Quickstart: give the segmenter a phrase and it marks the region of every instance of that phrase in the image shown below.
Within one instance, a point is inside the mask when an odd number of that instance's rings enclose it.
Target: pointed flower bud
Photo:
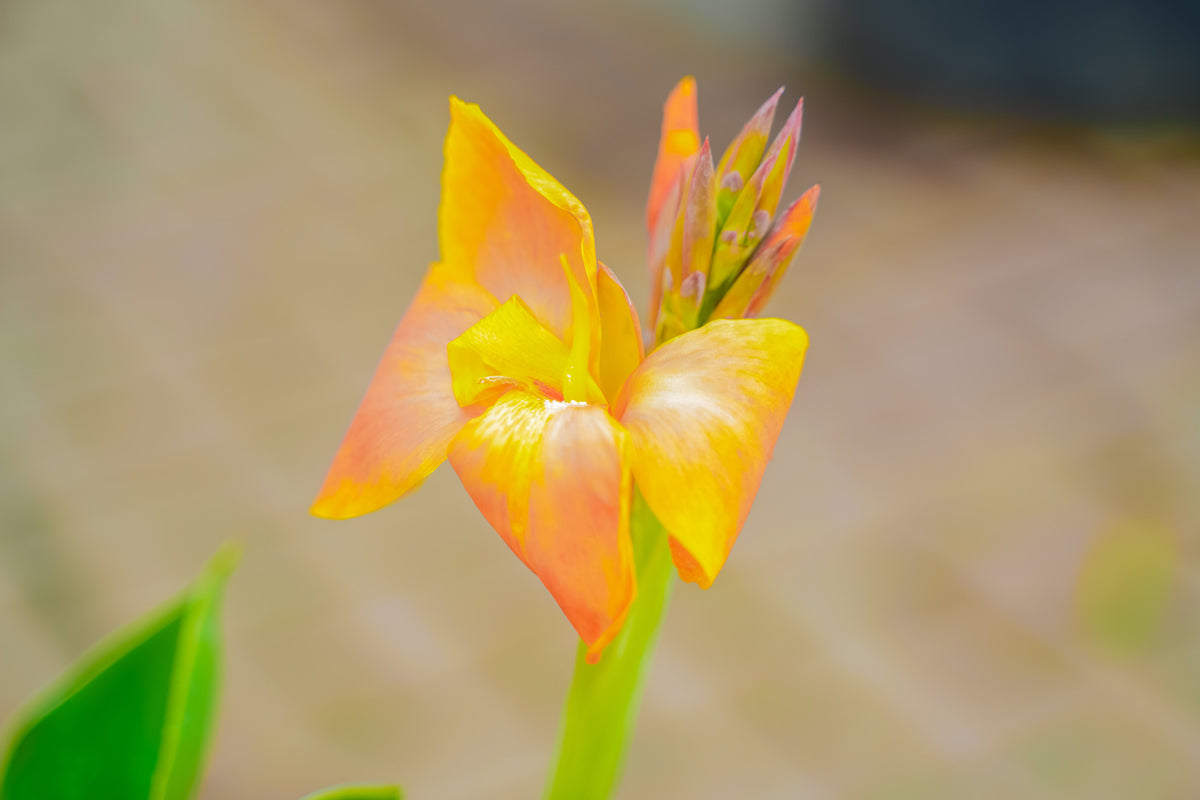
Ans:
[[[760,245],[746,266],[717,304],[709,319],[735,319],[756,317],[772,294],[807,235],[818,201],[820,189],[818,184],[809,189],[805,194],[782,213],[777,223]]]
[[[682,287],[674,281],[670,270],[663,269],[659,294],[660,300],[655,320],[654,341],[659,344],[667,342],[688,330],[685,324],[683,304],[681,299]]]
[[[759,207],[764,205],[764,189],[770,175],[775,172],[778,159],[770,155],[756,170],[747,186],[741,192],[726,219],[717,240],[709,272],[709,293],[720,292],[726,289],[754,251],[770,223],[770,210]],[[765,213],[755,217],[759,209]]]
[[[681,196],[684,186],[684,180],[676,180],[662,200],[662,212],[655,221],[655,228],[649,231],[648,263],[650,271],[651,311],[650,325],[655,326],[662,296],[662,286],[672,283],[672,277],[665,265],[670,251],[678,213],[681,203]]]
[[[712,256],[716,225],[716,184],[710,146],[707,138],[694,159],[691,171],[682,187],[682,200],[665,258],[663,288],[660,300],[660,316],[665,317],[662,332],[682,332],[696,327],[707,281],[707,274]]]
[[[720,224],[727,217],[744,183],[745,176],[751,175],[759,164],[766,148],[776,108],[784,90],[782,86],[763,104],[725,151],[716,169],[722,187],[717,197],[718,219]],[[726,185],[726,178],[737,174],[737,184]]]
[[[706,138],[697,157],[687,186],[688,194],[681,218],[683,226],[682,237],[682,273],[685,279],[692,273],[708,274],[716,232],[716,189],[714,177],[714,169],[709,143]]]
[[[790,174],[800,139],[803,107],[803,98],[801,98],[777,135],[763,160],[765,164],[773,156],[776,160],[776,166],[764,181],[762,196],[757,204],[755,209],[764,209],[770,214],[774,214],[780,197]]]
[[[763,157],[749,183],[737,197],[722,225],[712,263],[709,279],[709,306],[719,301],[721,295],[745,266],[750,255],[754,253],[767,229],[776,210],[794,161],[801,129],[803,102],[801,98]]]

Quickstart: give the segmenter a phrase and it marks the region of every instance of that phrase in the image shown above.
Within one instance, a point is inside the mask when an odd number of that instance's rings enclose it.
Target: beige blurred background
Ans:
[[[203,800],[289,800],[333,782],[399,780],[416,800],[538,797],[575,648],[570,629],[548,595],[490,530],[447,468],[399,505],[338,524],[308,518],[307,507],[388,337],[436,250],[436,201],[448,94],[478,102],[508,135],[581,198],[594,215],[601,255],[645,306],[643,206],[664,94],[685,73],[699,77],[702,128],[720,149],[778,84],[807,97],[805,134],[788,196],[822,182],[816,226],[771,309],[809,329],[813,345],[791,414],[751,517],[720,579],[708,593],[682,585],[671,608],[620,798],[904,798],[1200,798],[1200,169],[1195,136],[1182,126],[1026,122],[1013,114],[940,111],[844,79],[808,51],[820,28],[804,28],[806,6],[762,1],[731,17],[717,3],[391,2],[384,0],[110,0],[11,0],[0,5],[0,718],[102,636],[178,590],[227,538],[247,546],[227,601],[227,674],[220,727]]]

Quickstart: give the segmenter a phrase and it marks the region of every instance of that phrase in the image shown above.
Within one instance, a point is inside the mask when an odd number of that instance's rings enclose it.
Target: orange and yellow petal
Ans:
[[[565,255],[577,279],[590,290],[595,308],[596,260],[592,222],[583,204],[511,142],[499,130],[475,105],[451,98],[451,124],[446,137],[441,202],[439,210],[439,236],[443,262],[464,269],[502,302],[515,295],[521,297],[536,316],[553,334],[571,344],[571,297],[559,257]],[[598,327],[593,333],[593,352],[598,352]]]
[[[672,554],[681,578],[707,588],[720,570],[749,511],[794,394],[807,345],[806,332],[790,322],[770,319],[713,322],[673,339],[649,355],[627,381],[612,411],[628,433],[633,455],[632,472],[643,497],[670,534]]]
[[[479,510],[514,552],[523,559],[528,519],[528,500],[533,462],[549,417],[545,399],[533,393],[517,390],[504,395],[482,414],[463,427],[448,447],[448,459]]]
[[[446,351],[447,343],[497,307],[496,298],[459,272],[444,264],[433,264],[392,337],[311,510],[314,515],[329,518],[347,518],[374,511],[417,487],[446,457],[446,446],[474,414],[455,402]]]
[[[529,510],[529,525],[525,545],[527,562],[547,586],[588,647],[588,660],[594,664],[604,648],[620,630],[636,591],[629,526],[632,480],[627,457],[627,435],[602,407],[591,405],[566,405],[552,412],[533,472]]]
[[[673,88],[664,105],[659,149],[653,172],[647,207],[647,230],[654,232],[665,203],[676,183],[681,181],[687,162],[699,150],[701,143],[698,127],[698,111],[696,82],[692,76],[686,76]]]
[[[628,375],[641,363],[645,355],[641,328],[635,307],[626,291],[614,274],[604,264],[600,264],[598,276],[598,299],[601,322],[601,350],[598,367],[598,375],[600,387],[607,398],[614,399]]]
[[[670,93],[664,106],[660,142],[653,173],[647,206],[647,229],[650,239],[649,250],[651,327],[657,325],[657,311],[663,290],[667,254],[671,246],[676,219],[680,206],[684,201],[683,186],[695,155],[701,147],[698,125],[697,91],[695,79],[689,76],[681,80]]]
[[[463,428],[450,446],[449,459],[475,503],[508,545],[542,581],[588,647],[593,661],[621,627],[635,591],[628,523],[632,484],[626,455],[626,435],[601,406],[551,401],[526,392],[514,391],[501,397],[489,410]]]

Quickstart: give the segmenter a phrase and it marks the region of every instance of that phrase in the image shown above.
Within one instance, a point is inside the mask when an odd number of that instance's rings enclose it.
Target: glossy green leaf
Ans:
[[[349,785],[329,789],[305,796],[302,800],[402,800],[401,790],[395,786],[357,786]]]
[[[219,606],[224,586],[238,559],[238,549],[227,546],[213,559],[198,579],[175,600],[103,641],[72,666],[70,670],[17,713],[5,730],[6,754],[0,766],[0,800],[95,800],[103,797],[124,800],[184,800],[190,796],[203,767],[213,725],[220,668]]]

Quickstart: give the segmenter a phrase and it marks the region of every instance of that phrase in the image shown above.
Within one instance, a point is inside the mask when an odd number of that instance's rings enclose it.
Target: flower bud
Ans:
[[[682,274],[685,280],[694,272],[707,275],[712,257],[716,227],[716,189],[714,177],[714,169],[709,143],[706,138],[696,158],[692,173],[688,181],[686,198],[681,219],[683,227],[681,240]]]
[[[778,101],[783,91],[781,86],[759,109],[729,146],[721,158],[716,171],[722,186],[717,196],[718,227],[722,224],[731,210],[744,183],[745,176],[753,174],[761,161],[768,142],[770,131]],[[736,181],[726,181],[736,175]]]
[[[659,319],[663,323],[658,340],[662,342],[683,331],[697,326],[713,250],[716,224],[716,184],[710,146],[707,138],[693,160],[692,168],[681,188],[681,202],[665,257]]]
[[[708,279],[709,305],[719,301],[722,294],[742,270],[764,236],[778,205],[794,160],[801,129],[803,101],[801,98],[766,152],[746,187],[738,194],[727,216],[723,219],[713,257]]]
[[[748,184],[739,195],[726,219],[716,242],[709,272],[709,293],[720,292],[727,288],[753,252],[770,222],[770,213],[766,208],[758,209],[759,204],[765,205],[763,194],[768,177],[775,169],[779,159],[772,157],[759,166]],[[767,216],[764,224],[763,214],[756,214],[760,209]]]
[[[820,189],[819,185],[813,187],[783,212],[774,227],[756,250],[744,269],[721,298],[712,312],[710,319],[732,319],[756,317],[772,294],[805,239],[817,206]]]
[[[776,212],[795,158],[800,135],[803,105],[801,98],[768,147],[771,126],[783,89],[776,92],[756,111],[714,166],[708,139],[697,147],[695,84],[686,79],[673,91],[664,109],[663,135],[652,188],[648,218],[655,339],[660,344],[715,317],[737,317],[756,313],[771,293],[803,239],[815,207],[815,187],[777,219]]]

